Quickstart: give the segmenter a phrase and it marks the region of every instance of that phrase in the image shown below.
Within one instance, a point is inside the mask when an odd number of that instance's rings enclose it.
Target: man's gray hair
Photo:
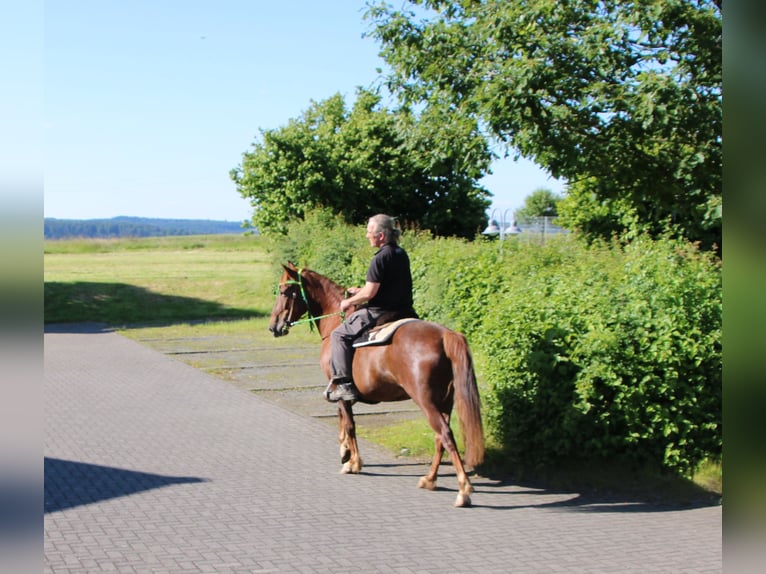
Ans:
[[[376,231],[384,233],[386,241],[386,243],[397,243],[401,234],[401,229],[396,218],[383,214],[378,214],[371,217],[370,221],[374,223]]]

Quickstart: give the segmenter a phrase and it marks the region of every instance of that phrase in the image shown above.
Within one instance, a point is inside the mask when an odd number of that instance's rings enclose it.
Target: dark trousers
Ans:
[[[367,331],[374,327],[380,314],[367,308],[362,308],[351,315],[337,328],[331,334],[331,355],[330,360],[331,380],[344,378],[352,379],[352,364],[354,352],[353,343]]]

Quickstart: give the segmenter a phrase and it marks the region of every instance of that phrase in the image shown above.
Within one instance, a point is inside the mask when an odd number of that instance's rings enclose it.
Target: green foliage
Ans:
[[[517,243],[503,252],[484,244],[485,253],[457,262],[443,292],[443,309],[460,318],[459,323],[484,361],[483,377],[492,387],[486,397],[488,422],[497,441],[511,458],[527,465],[546,465],[558,460],[620,459],[637,464],[652,464],[687,474],[707,457],[716,458],[721,456],[721,277],[718,263],[692,246],[674,240],[641,238],[624,249],[614,245],[586,248],[569,238],[560,237],[543,245]]]
[[[493,279],[505,272],[502,266],[502,253],[494,244],[491,248],[486,244],[449,239],[438,239],[418,244],[417,248],[410,251],[415,292],[414,303],[416,310],[425,318],[443,323],[450,327],[468,334],[476,331],[488,309],[482,299],[492,300],[494,293]],[[483,284],[477,281],[476,269],[482,269],[488,278]],[[505,248],[516,243],[509,241],[502,244]]]
[[[314,209],[307,212],[303,220],[295,220],[287,224],[286,234],[270,236],[270,241],[273,263],[276,269],[287,261],[291,261],[300,267],[309,268],[328,277],[340,285],[349,287],[363,285],[369,261],[373,253],[365,237],[366,226],[347,224],[342,217],[327,209]]]
[[[327,208],[340,215],[349,224],[363,224],[375,213],[387,213],[439,235],[472,236],[484,220],[484,213],[489,204],[487,191],[477,184],[488,168],[491,157],[486,141],[479,133],[475,121],[465,117],[430,113],[417,117],[405,108],[392,112],[380,106],[380,96],[361,89],[352,108],[347,111],[343,98],[337,95],[311,106],[299,119],[292,120],[283,128],[261,132],[261,141],[253,144],[251,151],[244,153],[242,164],[230,172],[240,194],[254,206],[253,223],[263,233],[286,233],[290,221],[303,218],[312,209]]]
[[[619,199],[613,200],[603,200],[586,185],[581,182],[568,185],[567,195],[558,204],[559,215],[558,222],[565,228],[577,231],[587,242],[600,238],[611,238],[625,235],[625,230],[632,229],[637,219],[637,214],[629,201]]]
[[[387,85],[408,104],[452,110],[479,120],[489,133],[520,155],[531,159],[555,175],[577,183],[582,191],[572,202],[582,198],[615,212],[618,204],[624,204],[635,217],[636,230],[662,236],[668,219],[685,238],[700,242],[707,248],[721,241],[722,155],[722,29],[721,2],[706,0],[625,2],[578,0],[562,2],[556,0],[467,2],[459,0],[409,0],[420,8],[416,13],[377,1],[366,13],[392,72]],[[601,223],[579,226],[593,234],[604,228]]]
[[[562,198],[550,190],[543,188],[538,188],[525,198],[524,206],[516,212],[516,219],[521,220],[528,218],[550,216],[558,216],[558,205]]]

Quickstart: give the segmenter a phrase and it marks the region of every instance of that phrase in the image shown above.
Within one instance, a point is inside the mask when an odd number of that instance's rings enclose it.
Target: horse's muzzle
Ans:
[[[289,326],[286,322],[281,325],[270,325],[269,330],[273,335],[274,337],[278,337],[286,335],[289,333]]]

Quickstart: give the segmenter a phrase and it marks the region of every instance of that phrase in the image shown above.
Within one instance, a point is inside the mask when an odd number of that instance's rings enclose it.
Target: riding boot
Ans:
[[[340,400],[354,401],[359,399],[359,394],[352,380],[348,378],[338,378],[331,380],[324,392],[324,396],[328,402],[336,402]]]

